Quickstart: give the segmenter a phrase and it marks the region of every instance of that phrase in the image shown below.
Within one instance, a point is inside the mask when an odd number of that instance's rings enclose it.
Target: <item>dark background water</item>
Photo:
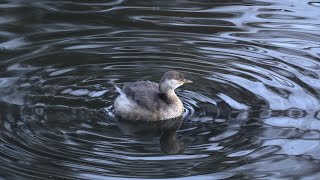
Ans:
[[[147,178],[248,179],[320,179],[320,79],[320,2],[315,0],[233,0],[198,1],[188,0],[129,0],[74,0],[64,1],[2,0],[0,6],[0,179],[106,179]],[[176,135],[179,141],[184,142],[184,152],[174,155],[169,155],[161,151],[163,143],[159,143],[159,137],[144,139],[133,136],[124,131],[136,128],[124,127],[115,122],[112,103],[117,95],[112,85],[128,81],[145,80],[159,81],[164,72],[171,69],[180,70],[196,83],[176,90],[186,107],[182,124]]]

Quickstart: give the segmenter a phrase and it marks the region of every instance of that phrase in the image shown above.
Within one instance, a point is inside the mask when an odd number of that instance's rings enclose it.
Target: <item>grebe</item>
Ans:
[[[128,83],[125,83],[122,90],[116,86],[116,90],[121,94],[115,99],[114,106],[116,116],[126,120],[138,120],[153,121],[170,119],[178,117],[182,115],[184,109],[183,104],[179,98],[176,94],[174,90],[180,86],[186,83],[192,83],[192,81],[185,79],[183,75],[179,72],[175,71],[168,71],[163,76],[159,83],[147,81],[140,81]]]

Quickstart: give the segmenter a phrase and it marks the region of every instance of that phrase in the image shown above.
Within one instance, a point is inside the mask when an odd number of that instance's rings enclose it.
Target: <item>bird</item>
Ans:
[[[166,120],[179,117],[183,114],[184,108],[183,103],[175,93],[175,89],[184,84],[189,83],[193,83],[193,81],[186,79],[183,74],[177,71],[172,70],[165,73],[161,79],[159,83],[148,81],[141,81],[131,82],[125,83],[122,89],[115,85],[116,90],[118,91],[119,95],[114,102],[114,107],[115,115],[119,118],[127,120],[136,121],[151,121]]]

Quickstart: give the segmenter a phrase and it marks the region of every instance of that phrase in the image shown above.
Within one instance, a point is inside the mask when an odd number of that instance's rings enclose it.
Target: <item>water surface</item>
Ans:
[[[148,178],[157,179],[170,178],[193,179],[317,179],[320,175],[320,23],[320,2],[308,0],[271,0],[201,1],[185,0],[178,1],[108,0],[80,0],[58,1],[50,0],[36,1],[4,0],[0,5],[0,179],[107,179]],[[173,148],[172,141],[165,141],[159,136],[144,138],[133,136],[130,130],[133,125],[121,126],[115,119],[112,105],[116,95],[113,84],[122,84],[127,81],[146,80],[159,81],[164,72],[172,69],[179,70],[195,83],[176,90],[186,107],[181,124],[174,132],[175,142],[184,145],[177,151],[168,151],[162,147]]]

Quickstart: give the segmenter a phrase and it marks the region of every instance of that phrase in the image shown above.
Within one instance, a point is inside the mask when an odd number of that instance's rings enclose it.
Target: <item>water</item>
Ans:
[[[277,0],[197,1],[188,0],[174,1],[142,1],[102,0],[36,1],[4,0],[0,5],[0,179],[124,179],[128,178],[243,179],[317,179],[320,175],[320,33],[320,2],[309,0]],[[112,104],[117,95],[113,87],[114,83],[121,84],[127,81],[146,80],[159,81],[163,73],[171,69],[180,70],[195,83],[176,90],[186,107],[180,127],[179,121],[168,136],[137,137],[134,130],[144,129],[145,125],[120,124],[115,121]],[[161,134],[158,125],[150,128]]]

